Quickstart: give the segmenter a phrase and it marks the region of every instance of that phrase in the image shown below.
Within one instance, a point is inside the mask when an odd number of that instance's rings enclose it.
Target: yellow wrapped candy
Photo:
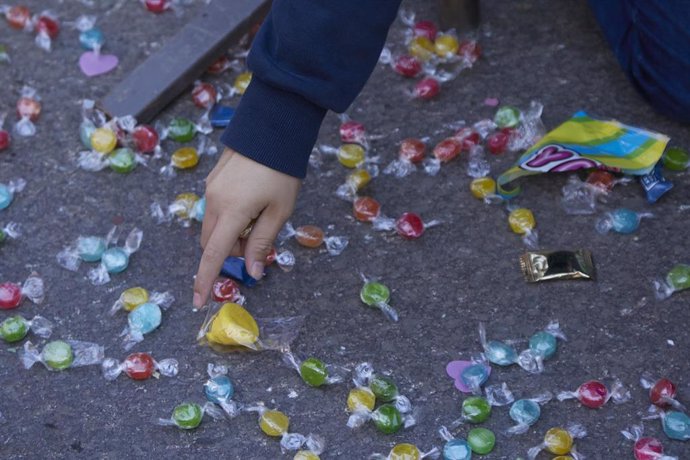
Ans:
[[[121,295],[120,299],[122,303],[123,308],[128,311],[131,311],[140,305],[141,305],[149,301],[149,293],[145,288],[141,287],[131,287],[133,288],[126,289]]]
[[[470,190],[473,196],[478,199],[484,199],[488,197],[496,194],[496,182],[492,178],[488,177],[480,177],[473,180],[470,185]]]
[[[517,208],[510,212],[508,220],[511,229],[515,234],[524,235],[534,229],[536,225],[536,222],[533,213],[529,209],[523,208]]]
[[[288,432],[289,424],[289,418],[282,412],[275,410],[267,410],[261,413],[259,422],[260,428],[266,435],[274,437],[279,437]]]
[[[182,147],[174,152],[172,155],[171,160],[172,165],[179,169],[186,169],[191,168],[197,165],[199,161],[199,156],[196,148],[192,147]]]
[[[562,455],[570,453],[573,445],[573,439],[569,432],[561,428],[551,428],[546,432],[544,439],[544,444],[547,450],[552,453],[558,455]]]
[[[236,94],[243,95],[245,92],[251,81],[252,76],[252,72],[243,72],[237,76],[235,80],[233,85],[233,89]]]
[[[432,58],[435,52],[435,48],[434,44],[428,37],[422,36],[417,36],[412,39],[408,45],[408,51],[410,55],[415,57],[420,60],[427,61]]]
[[[315,453],[311,451],[298,451],[293,458],[293,460],[320,460],[320,456]]]
[[[443,58],[448,58],[457,54],[459,48],[459,44],[458,40],[455,36],[448,34],[441,34],[436,37],[434,44],[435,53],[439,56]]]
[[[187,193],[182,193],[177,195],[173,204],[171,208],[172,212],[177,216],[182,219],[189,219],[195,204],[199,201],[200,197],[194,193],[189,192]]]
[[[359,191],[364,187],[370,182],[372,178],[370,173],[366,170],[362,169],[358,169],[350,174],[347,179],[347,183],[351,185],[355,190]]]
[[[415,445],[407,443],[401,443],[395,445],[391,450],[388,457],[388,460],[420,460],[422,455],[418,448]]]
[[[348,168],[354,168],[364,162],[366,153],[363,147],[358,144],[351,143],[349,144],[344,144],[338,149],[337,153],[337,157],[340,163],[344,166]]]
[[[376,398],[372,390],[366,387],[358,387],[351,390],[348,395],[347,402],[348,410],[352,412],[363,409],[370,411],[374,410]]]
[[[97,128],[92,133],[90,137],[90,142],[93,149],[98,152],[103,154],[107,154],[113,151],[117,145],[117,138],[115,133],[111,130],[107,128]]]
[[[211,318],[205,337],[210,343],[229,346],[243,346],[252,348],[259,338],[259,329],[255,320],[249,312],[240,305],[235,303],[225,303],[215,315]]]

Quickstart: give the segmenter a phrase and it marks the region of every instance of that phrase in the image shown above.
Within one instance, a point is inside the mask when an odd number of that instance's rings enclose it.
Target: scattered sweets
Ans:
[[[384,169],[383,174],[392,175],[399,178],[405,177],[413,172],[417,169],[416,165],[420,163],[424,160],[426,152],[426,145],[422,140],[414,138],[407,138],[402,141],[399,148],[398,159],[394,160]]]
[[[538,245],[538,233],[536,229],[536,221],[532,212],[532,211],[526,208],[515,208],[510,210],[508,218],[509,227],[514,233],[522,236],[523,243],[530,249],[535,249]]]
[[[197,133],[205,134],[210,134],[213,130],[206,116],[202,116],[199,123],[196,124],[187,118],[178,117],[171,120],[167,127],[158,130],[160,139],[163,140],[169,138],[174,141],[180,143],[187,143],[193,140]]]
[[[435,459],[439,457],[439,450],[435,447],[426,452],[422,452],[418,447],[413,444],[405,443],[400,443],[393,446],[388,455],[376,454],[369,455],[369,460],[420,460],[427,458]]]
[[[554,356],[558,347],[557,339],[566,341],[567,337],[561,329],[558,321],[552,321],[542,330],[532,335],[529,340],[529,351],[535,359],[538,366],[539,373],[543,371],[543,361]]]
[[[360,291],[360,298],[363,303],[371,307],[377,308],[389,319],[393,321],[398,321],[399,317],[397,311],[389,305],[390,297],[390,291],[387,286],[379,282],[367,279],[363,274],[361,276],[364,282],[364,284]]]
[[[325,449],[325,440],[321,436],[313,434],[309,434],[307,437],[302,449],[296,452],[295,457],[294,455],[293,460],[320,460],[320,456]]]
[[[41,351],[30,341],[25,342],[24,347],[19,352],[19,357],[21,362],[25,369],[31,368],[34,364],[39,363],[43,364],[48,370],[55,371],[60,371],[68,368],[99,364],[103,361],[104,355],[104,350],[102,346],[93,343],[69,340],[69,341],[56,340],[46,343]]]
[[[220,95],[214,86],[208,82],[196,81],[192,90],[192,98],[193,102],[197,107],[208,110],[220,99]]]
[[[530,449],[527,454],[529,459],[533,460],[538,456],[540,452],[545,450],[554,455],[561,455],[572,454],[576,455],[576,451],[574,447],[574,440],[582,438],[588,434],[582,425],[572,424],[566,429],[558,427],[549,429],[545,434],[543,443]]]
[[[480,342],[487,360],[493,364],[501,366],[509,366],[517,363],[523,369],[531,373],[539,373],[540,369],[535,356],[529,349],[518,354],[514,347],[504,342],[495,340],[487,341],[485,324],[480,322],[479,329]]]
[[[380,203],[372,197],[364,196],[362,197],[357,197],[353,202],[353,214],[356,219],[361,222],[366,222],[370,223],[380,216]]]
[[[510,407],[509,416],[516,424],[505,431],[506,435],[516,435],[525,433],[533,425],[538,421],[541,415],[541,405],[547,404],[554,396],[549,392],[545,392],[532,398],[516,400]]]
[[[243,304],[245,300],[243,295],[241,293],[239,287],[235,281],[229,278],[218,278],[213,285],[211,294],[214,301],[224,303],[228,302],[233,303]]]
[[[640,383],[643,388],[649,391],[649,399],[652,404],[662,409],[666,409],[673,408],[680,411],[685,411],[685,406],[676,399],[677,394],[676,385],[670,380],[666,378],[658,378],[654,376],[649,372],[644,372],[640,379]]]
[[[519,260],[521,269],[527,282],[535,282],[559,279],[586,279],[591,280],[595,279],[595,271],[591,252],[587,250],[572,251],[536,252],[529,252],[521,255]]]
[[[657,299],[662,300],[670,297],[673,293],[690,288],[690,265],[684,264],[677,264],[671,269],[663,279],[658,279],[654,281],[654,288]]]
[[[35,88],[24,86],[21,91],[20,96],[16,104],[16,110],[18,121],[14,126],[14,133],[23,137],[29,137],[36,134],[36,127],[34,123],[37,121],[41,113],[42,108],[38,94]]]
[[[234,386],[228,375],[228,370],[226,366],[222,365],[215,365],[210,362],[207,366],[207,371],[209,378],[204,384],[204,394],[209,402],[219,405],[228,416],[232,418],[238,415],[241,410],[241,406],[232,399],[235,391]]]
[[[445,426],[442,426],[439,430],[439,434],[441,437],[446,442],[442,450],[442,456],[443,460],[472,460],[472,450],[466,439],[455,438]]]
[[[629,428],[620,432],[627,439],[634,442],[633,453],[636,460],[676,460],[678,458],[664,455],[664,448],[662,444],[658,439],[651,437],[643,437],[644,427],[641,423],[640,425],[633,425]]]
[[[7,114],[5,113],[0,113],[0,152],[10,147],[11,140],[10,133],[3,128],[4,124]],[[0,44],[0,63],[2,60],[2,47]]]
[[[661,160],[650,172],[639,177],[640,183],[645,193],[648,203],[652,204],[657,202],[661,197],[673,188],[673,184],[663,176]]]
[[[197,147],[186,146],[175,150],[171,156],[169,164],[161,168],[160,172],[165,178],[169,179],[174,178],[177,174],[176,170],[184,170],[191,169],[197,166],[201,155],[215,155],[217,152],[217,147],[210,142],[206,137],[201,138]]]
[[[67,246],[55,256],[59,265],[68,270],[73,271],[78,271],[82,261],[87,262],[96,262],[100,261],[103,254],[108,246],[117,239],[119,229],[115,225],[109,232],[105,238],[96,236],[79,236],[74,242]]]
[[[318,358],[312,357],[305,359],[301,359],[293,354],[288,345],[283,351],[283,362],[295,369],[306,384],[313,387],[319,387],[325,385],[330,385],[342,382],[347,372],[347,369],[337,366],[326,364]]]
[[[26,298],[34,304],[39,304],[43,302],[45,290],[43,280],[37,273],[32,273],[25,281],[22,285],[17,283],[9,282],[0,283],[0,309],[4,310],[13,309],[19,307],[23,299]]]
[[[251,81],[252,77],[252,72],[246,71],[239,74],[235,79],[231,88],[229,92],[231,97],[237,95],[243,95],[247,89]]]
[[[690,440],[690,417],[684,413],[679,411],[673,410],[666,411],[653,404],[649,409],[649,415],[643,418],[648,420],[655,419],[660,419],[662,423],[662,428],[667,437],[673,440],[684,441]]]
[[[42,316],[35,316],[29,321],[20,315],[15,315],[5,319],[0,324],[0,336],[6,343],[14,343],[22,340],[31,332],[42,338],[49,338],[52,333],[53,324]]]
[[[624,208],[620,208],[607,213],[597,221],[595,227],[598,232],[602,234],[605,234],[611,231],[622,234],[630,234],[635,232],[639,227],[640,222],[642,218],[653,217],[653,213],[640,213]]]
[[[0,228],[0,245],[4,244],[8,239],[16,239],[21,236],[21,228],[19,224],[14,222],[9,222],[4,226]]]
[[[574,391],[565,391],[558,393],[557,398],[560,402],[569,399],[577,399],[583,406],[594,409],[598,409],[611,400],[616,404],[621,404],[631,399],[630,391],[619,380],[615,380],[609,390],[605,384],[597,380],[591,380],[582,384]]]
[[[105,358],[101,364],[103,376],[108,380],[114,380],[123,372],[130,378],[134,380],[146,380],[152,377],[157,378],[161,375],[168,377],[173,377],[177,375],[179,365],[177,359],[166,359],[159,361],[155,361],[153,357],[148,353],[143,353],[133,353],[126,357],[121,363],[112,358]]]
[[[460,391],[464,393],[471,393],[477,395],[482,395],[482,387],[488,379],[491,373],[491,367],[483,354],[479,356],[473,357],[473,361],[458,360],[449,362],[446,367],[446,374],[455,381],[455,387]]]
[[[348,238],[344,236],[333,236],[325,237],[323,230],[319,227],[312,225],[305,225],[295,228],[288,220],[276,239],[281,243],[290,238],[294,237],[301,246],[309,248],[319,248],[324,242],[328,253],[332,256],[336,256],[341,254],[347,246],[349,242]]]
[[[180,429],[189,430],[197,428],[201,423],[205,415],[209,415],[214,420],[219,420],[223,418],[222,411],[210,402],[207,402],[202,406],[196,403],[182,403],[175,407],[171,416],[169,419],[159,419],[157,423],[163,426],[175,426]]]
[[[162,310],[168,309],[175,299],[173,295],[167,291],[163,293],[155,293],[145,302],[133,308],[128,314],[128,325],[120,335],[123,336],[123,347],[126,351],[130,349],[137,343],[143,341],[144,335],[150,333],[160,326],[162,319]]]
[[[679,147],[669,147],[664,154],[662,158],[662,162],[664,167],[669,170],[674,171],[683,171],[690,166],[690,156],[687,151]]]
[[[374,230],[381,231],[388,231],[395,230],[398,235],[405,239],[410,240],[417,239],[421,237],[427,229],[441,224],[442,222],[438,220],[433,220],[425,223],[418,214],[411,212],[405,212],[396,220],[381,215],[372,221]]]
[[[168,307],[175,301],[174,297],[169,291],[161,292],[151,292],[140,286],[129,288],[122,292],[117,300],[110,309],[109,313],[113,315],[120,310],[124,310],[130,312],[142,305],[148,302],[163,306],[164,309]]]
[[[53,12],[45,9],[38,17],[34,19],[34,28],[36,32],[35,44],[46,51],[50,51],[52,47],[52,42],[58,37],[60,30],[60,24],[57,15]]]
[[[205,214],[206,202],[205,197],[200,197],[196,194],[192,192],[186,192],[177,195],[172,203],[166,206],[162,206],[160,202],[153,202],[150,207],[150,213],[157,224],[170,223],[173,219],[177,219],[181,223],[183,227],[189,227],[193,221],[202,222]]]
[[[467,442],[474,453],[481,455],[485,455],[491,452],[494,448],[496,439],[494,434],[491,430],[484,428],[472,428],[467,435]]]
[[[259,425],[261,430],[268,436],[281,438],[280,444],[282,451],[294,451],[298,450],[307,443],[307,437],[297,433],[292,433],[288,432],[290,423],[289,417],[282,412],[275,410],[268,409],[262,404],[259,404],[245,408],[245,411],[252,412],[257,412],[259,415]]]
[[[131,255],[139,250],[143,236],[143,231],[135,227],[128,235],[125,241],[125,245],[121,247],[110,247],[106,249],[101,253],[99,266],[89,270],[88,277],[92,284],[97,285],[102,285],[110,282],[110,275],[121,273],[127,269]],[[108,240],[108,242],[117,242],[117,237],[113,240]]]

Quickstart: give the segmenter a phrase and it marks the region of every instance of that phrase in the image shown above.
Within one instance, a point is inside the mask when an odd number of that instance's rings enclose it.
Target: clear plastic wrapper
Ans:
[[[171,179],[177,176],[177,170],[184,170],[196,167],[201,156],[206,155],[213,155],[217,154],[218,150],[208,137],[201,137],[196,148],[189,146],[182,147],[174,151],[171,156],[169,164],[161,168],[160,172],[166,179]]]
[[[403,178],[416,171],[418,164],[422,163],[426,156],[426,145],[423,139],[412,138],[408,138],[401,141],[398,153],[398,158],[392,161],[382,172],[387,175],[392,175],[398,178]]]
[[[80,151],[77,157],[77,163],[78,167],[87,171],[97,172],[109,168],[113,171],[122,174],[126,174],[134,170],[138,164],[146,164],[146,159],[141,154],[135,153],[132,149],[125,147],[115,149],[109,153],[105,154],[92,150]]]
[[[320,460],[320,455],[324,452],[326,444],[324,438],[318,435],[313,434],[309,434],[304,444],[300,450],[298,450],[292,460]]]
[[[626,388],[620,380],[615,379],[609,389],[603,382],[596,380],[591,380],[583,383],[574,391],[563,391],[557,394],[557,399],[560,401],[571,399],[577,399],[583,406],[594,409],[598,409],[604,405],[610,400],[616,404],[621,404],[631,400],[631,395],[630,390]]]
[[[289,427],[290,421],[287,415],[277,410],[273,410],[266,408],[262,403],[256,405],[247,407],[244,410],[248,412],[255,412],[259,414],[259,425],[261,429],[267,436],[280,438],[280,444],[282,452],[291,451],[300,450],[303,446],[308,445],[308,438],[315,435],[306,436],[296,433],[289,432]],[[310,440],[309,444],[313,443]]]
[[[373,454],[368,457],[368,460],[393,460],[412,459],[416,460],[429,459],[438,459],[440,455],[440,450],[436,447],[434,447],[428,451],[421,451],[416,445],[408,443],[398,443],[392,447],[388,455],[378,454],[380,453]]]
[[[0,324],[0,337],[7,343],[14,343],[22,340],[31,332],[35,335],[42,338],[49,338],[52,333],[53,326],[51,322],[42,316],[34,316],[30,321],[19,315],[15,315],[5,319]]]
[[[583,425],[575,424],[570,424],[565,428],[557,427],[549,429],[546,433],[541,444],[530,449],[527,454],[529,460],[534,460],[538,456],[540,452],[545,451],[555,455],[569,455],[575,460],[583,459],[584,457],[578,454],[573,443],[576,439],[580,439],[586,436],[587,432]]]
[[[508,385],[504,383],[500,385],[487,386],[485,389],[486,397],[478,396],[472,396],[465,399],[462,404],[460,417],[449,424],[450,429],[454,429],[466,423],[473,424],[477,424],[485,422],[490,417],[493,406],[504,406],[513,402],[514,398],[512,393],[507,386]]]
[[[204,114],[197,123],[185,118],[180,117],[172,119],[167,126],[157,125],[156,130],[159,134],[160,140],[170,139],[179,143],[187,143],[193,140],[197,133],[207,135],[211,133],[213,129],[208,118],[208,114]]]
[[[675,383],[666,378],[660,378],[647,371],[643,373],[640,379],[640,383],[643,388],[649,391],[649,398],[651,403],[663,409],[667,409],[671,408],[685,412],[686,410],[685,406],[676,399],[677,395],[677,389]]]
[[[202,222],[205,212],[205,197],[201,198],[193,192],[185,192],[177,195],[172,203],[166,206],[162,205],[158,202],[152,203],[150,207],[150,213],[157,224],[170,223],[173,219],[177,219],[185,227],[189,227],[193,221]]]
[[[571,175],[568,179],[568,183],[562,189],[561,205],[567,214],[572,215],[586,215],[593,214],[596,210],[596,205],[600,198],[607,195],[608,191],[604,188],[593,185],[587,182],[581,181],[577,175]]]
[[[304,359],[292,353],[288,345],[282,352],[283,362],[296,370],[304,382],[310,386],[315,387],[320,387],[324,385],[330,385],[339,383],[343,381],[350,370],[343,367],[325,363],[318,358],[312,357]]]
[[[318,248],[324,243],[328,252],[332,256],[336,256],[342,253],[349,243],[349,239],[345,236],[326,236],[321,228],[313,225],[305,225],[295,228],[288,220],[278,235],[277,239],[279,244],[283,244],[287,239],[294,237],[297,242],[302,246],[309,248]]]
[[[156,295],[152,295],[147,301],[133,308],[128,314],[128,325],[119,336],[123,336],[123,347],[126,351],[130,349],[137,343],[143,341],[145,335],[154,331],[160,326],[162,319],[162,310],[168,309],[175,299],[173,295],[169,292],[164,292]]]
[[[56,14],[49,10],[45,10],[32,19],[34,23],[33,28],[36,31],[35,42],[38,47],[46,51],[51,51],[53,39],[54,41],[60,33],[60,23]]]
[[[233,400],[234,392],[234,386],[228,375],[228,368],[223,365],[217,365],[210,363],[207,366],[207,371],[209,378],[204,384],[204,393],[208,401],[221,407],[228,417],[233,418],[237,416],[244,407]]]
[[[117,300],[112,306],[109,312],[111,316],[122,310],[130,312],[134,310],[138,307],[146,303],[152,303],[157,305],[166,310],[174,302],[175,298],[170,291],[159,292],[155,291],[150,292],[144,288],[139,286],[135,286],[127,289],[121,293]]]
[[[160,418],[157,422],[158,425],[167,426],[174,426],[180,429],[187,430],[191,430],[197,428],[201,423],[205,415],[210,416],[212,420],[217,421],[223,419],[223,412],[211,402],[206,402],[203,406],[196,403],[182,403],[175,407],[170,418],[166,419]]]
[[[117,241],[119,234],[119,230],[117,226],[113,226],[105,237],[93,236],[80,236],[72,243],[64,248],[57,254],[56,259],[59,265],[68,270],[73,271],[78,271],[82,261],[87,262],[98,262],[109,245]]]
[[[20,96],[16,104],[16,109],[18,121],[14,126],[14,133],[19,136],[26,137],[30,137],[36,135],[36,127],[34,123],[37,121],[41,113],[42,108],[39,96],[35,88],[24,86],[21,91]]]
[[[544,329],[530,336],[528,349],[522,352],[532,354],[537,365],[537,372],[542,373],[544,368],[543,364],[545,360],[549,359],[554,356],[558,348],[558,339],[566,341],[567,337],[560,327],[560,323],[553,319]]]
[[[378,166],[374,164],[369,164],[352,172],[347,176],[345,182],[336,188],[336,196],[348,202],[353,202],[357,196],[357,192],[361,190],[374,178],[378,176],[379,170]]]
[[[6,184],[0,183],[0,211],[4,209],[8,208],[13,201],[16,194],[24,190],[26,185],[26,181],[22,178],[19,178],[11,180]]]
[[[7,310],[19,307],[23,299],[27,299],[35,304],[41,304],[45,296],[45,289],[43,280],[38,274],[34,272],[22,284],[11,282],[6,282],[0,283],[0,310]]]
[[[427,229],[440,225],[443,222],[439,220],[433,220],[426,222],[417,214],[412,212],[405,212],[397,219],[388,218],[382,214],[372,220],[373,229],[377,231],[394,231],[403,238],[409,240],[418,239],[424,234]]]
[[[0,247],[4,243],[9,239],[16,239],[20,237],[22,233],[21,228],[19,224],[15,222],[9,222],[0,228]]]
[[[256,351],[285,349],[297,336],[304,322],[304,316],[273,318],[255,318],[239,304],[227,303],[221,305],[215,305],[208,309],[207,315],[196,338],[200,343],[207,344],[217,351],[222,352],[232,352],[244,349],[248,349]]]
[[[445,442],[445,443],[441,452],[443,460],[472,460],[472,450],[466,439],[458,438],[454,437],[448,429],[443,425],[439,430],[439,435]]]
[[[392,321],[398,321],[399,317],[397,311],[389,305],[390,299],[390,291],[388,287],[380,282],[368,279],[364,274],[360,274],[361,278],[365,282],[360,291],[360,300],[366,305],[381,310],[385,317]]]
[[[94,343],[70,340],[65,341],[61,340],[56,340],[46,343],[40,351],[31,341],[25,342],[24,347],[18,353],[21,362],[25,369],[31,368],[34,364],[39,363],[43,364],[48,370],[55,371],[60,371],[69,368],[100,364],[104,358],[104,347]]]
[[[662,424],[662,428],[667,437],[673,440],[682,441],[686,441],[690,440],[690,417],[685,413],[675,410],[665,410],[655,405],[651,405],[648,410],[649,414],[643,418],[646,420],[660,419]]]
[[[643,218],[655,217],[652,213],[639,213],[626,208],[619,208],[612,211],[608,212],[596,222],[595,227],[600,234],[605,234],[611,231],[622,234],[630,234],[635,232],[639,227],[640,223]]]
[[[536,229],[536,221],[532,211],[526,208],[511,205],[507,208],[509,212],[508,219],[509,227],[513,233],[520,235],[525,246],[530,249],[538,249],[538,232]]]
[[[620,432],[627,440],[634,442],[633,453],[636,460],[678,460],[678,458],[670,456],[664,455],[664,445],[656,438],[643,436],[644,430],[644,426],[641,424],[637,425],[634,425]]]
[[[526,350],[519,354],[514,347],[505,341],[491,340],[487,340],[486,335],[486,328],[484,323],[479,323],[479,332],[480,342],[484,351],[484,355],[489,362],[501,366],[509,366],[517,363],[521,368],[531,373],[538,373],[540,370],[535,354],[529,349]]]
[[[178,374],[179,362],[175,359],[169,358],[157,362],[149,353],[140,353],[131,353],[121,363],[113,358],[105,358],[101,364],[103,376],[108,380],[113,380],[117,379],[119,375],[123,373],[133,380],[146,380],[152,377],[157,379],[161,375],[168,377],[173,377]]]
[[[655,296],[660,300],[666,299],[676,292],[690,289],[690,264],[676,264],[666,275],[664,278],[659,278],[654,281],[654,288]]]
[[[92,284],[97,285],[102,285],[110,282],[110,274],[115,274],[123,272],[128,267],[131,255],[139,250],[143,236],[143,231],[135,227],[128,235],[125,241],[125,245],[121,247],[112,247],[105,249],[101,256],[99,266],[89,270],[88,277]]]
[[[100,55],[100,52],[105,43],[105,37],[101,29],[96,26],[97,21],[97,17],[93,15],[81,15],[75,19],[75,21],[68,24],[79,32],[79,42],[83,49],[94,52],[95,54]]]
[[[514,401],[510,407],[509,416],[516,424],[509,428],[504,432],[509,436],[522,434],[527,432],[530,426],[534,425],[539,419],[541,415],[541,406],[552,400],[553,396],[550,392],[546,391],[531,398],[525,398]]]

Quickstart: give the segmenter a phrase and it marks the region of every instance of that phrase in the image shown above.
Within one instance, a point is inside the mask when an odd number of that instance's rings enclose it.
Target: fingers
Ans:
[[[218,174],[223,168],[227,162],[231,159],[235,152],[228,148],[226,148],[213,169],[209,174],[206,179],[207,186]]]
[[[281,211],[274,206],[270,206],[264,210],[255,223],[251,232],[247,240],[245,251],[245,261],[247,270],[252,277],[258,280],[263,276],[266,258],[271,250],[275,239],[278,233],[282,227],[289,214]]]
[[[194,290],[193,303],[195,308],[199,308],[203,306],[207,299],[213,283],[218,275],[221,267],[225,259],[236,244],[239,234],[249,222],[250,218],[238,218],[233,215],[219,217],[204,249],[195,282]]]

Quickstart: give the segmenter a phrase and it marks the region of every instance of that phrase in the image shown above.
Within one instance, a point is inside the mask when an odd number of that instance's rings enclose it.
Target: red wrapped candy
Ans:
[[[443,163],[447,163],[457,157],[460,153],[462,148],[461,143],[454,138],[448,138],[443,140],[436,145],[433,150],[433,154],[436,159]]]

